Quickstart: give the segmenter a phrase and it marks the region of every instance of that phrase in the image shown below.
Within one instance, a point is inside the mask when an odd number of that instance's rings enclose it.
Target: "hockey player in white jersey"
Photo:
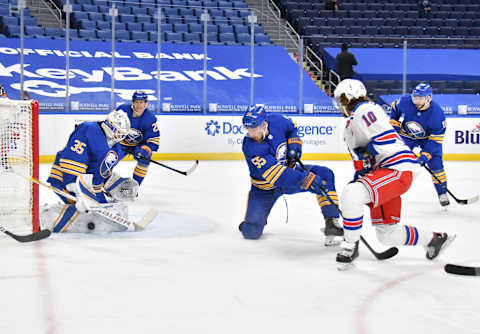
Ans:
[[[347,118],[344,139],[352,158],[355,171],[355,179],[345,187],[341,195],[340,204],[343,216],[344,238],[336,258],[337,263],[342,266],[353,262],[358,255],[358,247],[363,221],[363,215],[364,205],[369,205],[372,223],[376,229],[377,238],[386,245],[397,246],[410,246],[423,245],[426,249],[426,258],[431,260],[438,256],[454,239],[455,235],[424,230],[408,225],[400,225],[401,201],[401,196],[409,189],[413,179],[413,174],[420,169],[416,155],[405,145],[391,125],[388,117],[380,106],[368,100],[365,86],[359,80],[347,79],[340,82],[335,90],[334,94],[343,115]]]

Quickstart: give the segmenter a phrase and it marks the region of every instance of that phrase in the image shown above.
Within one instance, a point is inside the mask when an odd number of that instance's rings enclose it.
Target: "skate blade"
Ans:
[[[349,263],[345,263],[337,262],[337,270],[340,271],[347,271],[352,270],[356,267],[355,266],[353,262]]]
[[[343,241],[343,237],[337,236],[326,236],[325,238],[324,245],[327,247],[332,247],[339,246],[342,241]]]

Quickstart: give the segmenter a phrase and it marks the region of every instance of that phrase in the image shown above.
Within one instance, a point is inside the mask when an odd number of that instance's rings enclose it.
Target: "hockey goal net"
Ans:
[[[14,233],[37,232],[39,228],[39,199],[38,186],[29,181],[28,176],[38,178],[39,171],[38,150],[38,101],[11,100],[0,98],[0,225]]]

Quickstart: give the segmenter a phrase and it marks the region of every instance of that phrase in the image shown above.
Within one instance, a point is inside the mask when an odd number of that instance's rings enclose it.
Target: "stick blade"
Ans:
[[[150,209],[139,221],[134,224],[135,226],[135,231],[143,231],[155,218],[158,214],[158,210],[156,209]]]
[[[185,175],[189,175],[194,172],[198,165],[199,165],[199,161],[197,160],[195,160],[195,162],[191,168],[185,172]]]
[[[6,234],[18,241],[23,243],[41,240],[47,238],[51,235],[51,231],[47,229],[27,235],[17,235],[7,231],[5,231]]]
[[[461,265],[447,264],[444,266],[444,270],[448,273],[457,275],[474,276],[480,276],[480,267],[460,266]]]
[[[398,254],[399,251],[397,247],[392,247],[381,253],[377,253],[377,259],[381,260],[385,260],[393,257]]]

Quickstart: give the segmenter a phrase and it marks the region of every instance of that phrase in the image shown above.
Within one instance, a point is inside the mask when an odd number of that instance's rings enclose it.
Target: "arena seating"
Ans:
[[[248,6],[243,0],[216,1],[212,0],[151,0],[123,1],[72,0],[71,33],[71,39],[111,41],[111,17],[109,13],[113,2],[119,11],[115,21],[116,33],[115,39],[119,41],[156,42],[158,38],[157,30],[158,22],[158,8],[161,8],[161,33],[162,41],[174,43],[203,43],[204,37],[201,16],[206,8],[211,19],[208,25],[207,40],[209,44],[232,45],[245,45],[250,43],[250,38],[246,38],[245,34],[250,35],[250,27],[246,19],[250,13]],[[9,37],[18,37],[20,33],[20,21],[17,11],[10,12],[11,4],[15,8],[16,0],[0,0],[0,9],[5,14],[0,17],[0,33]],[[65,31],[52,28],[44,29],[38,26],[35,19],[31,16],[27,8],[25,12],[25,37],[61,39],[65,37]],[[254,38],[256,45],[270,45],[269,37],[265,34],[261,25],[255,23],[254,32]],[[66,0],[56,0],[58,6],[62,8]]]

